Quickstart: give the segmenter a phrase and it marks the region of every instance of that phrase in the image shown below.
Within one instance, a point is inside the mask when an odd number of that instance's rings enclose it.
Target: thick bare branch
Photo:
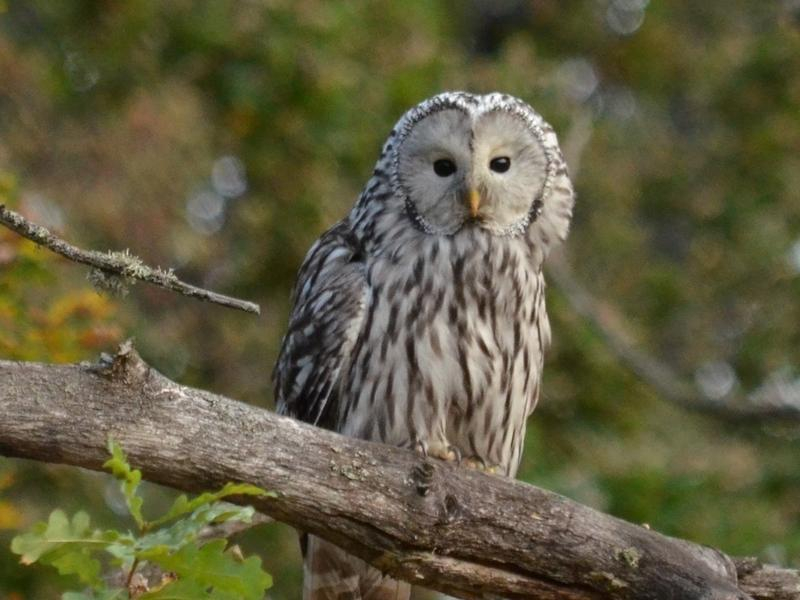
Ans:
[[[247,481],[279,493],[275,499],[244,499],[263,513],[334,542],[394,576],[465,598],[614,599],[774,599],[795,597],[800,580],[794,571],[773,572],[750,562],[740,584],[733,561],[721,552],[665,536],[598,512],[560,496],[523,483],[425,459],[402,449],[350,439],[203,391],[180,386],[148,367],[127,345],[111,360],[99,365],[49,365],[0,361],[0,454],[99,469],[106,457],[106,436],[114,435],[149,480],[191,492],[211,488],[229,481]]]
[[[125,251],[105,253],[78,248],[51,233],[48,229],[33,223],[21,215],[0,204],[0,223],[24,237],[70,260],[94,267],[93,276],[89,278],[98,286],[107,287],[118,278],[124,281],[138,280],[163,287],[187,296],[260,315],[260,306],[254,303],[231,297],[185,283],[176,277],[172,271],[147,266],[141,260]]]

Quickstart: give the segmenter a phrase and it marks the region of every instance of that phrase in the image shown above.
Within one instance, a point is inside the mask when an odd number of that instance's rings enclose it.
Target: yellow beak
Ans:
[[[481,200],[480,195],[477,189],[473,188],[469,188],[466,193],[466,201],[469,208],[470,216],[475,219],[479,213],[480,204]]]

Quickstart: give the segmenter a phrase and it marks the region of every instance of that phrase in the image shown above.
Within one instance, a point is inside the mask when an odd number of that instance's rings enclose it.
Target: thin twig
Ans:
[[[172,271],[148,266],[127,251],[121,252],[101,252],[81,249],[52,234],[49,230],[28,220],[21,215],[0,204],[0,223],[24,237],[70,260],[94,267],[89,277],[98,287],[124,292],[124,284],[137,280],[160,286],[187,296],[260,315],[260,308],[257,304],[224,295],[186,283],[178,279]]]
[[[139,564],[139,559],[137,556],[134,560],[128,573],[125,584],[125,588],[130,591],[132,580],[137,568]]]

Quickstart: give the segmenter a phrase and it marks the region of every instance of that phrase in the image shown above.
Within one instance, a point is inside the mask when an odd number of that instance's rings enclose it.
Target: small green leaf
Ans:
[[[271,576],[262,570],[260,558],[251,556],[242,562],[225,552],[226,540],[214,540],[200,547],[193,545],[187,545],[175,552],[167,553],[163,547],[142,553],[140,557],[159,565],[164,570],[176,573],[180,580],[188,580],[201,585],[203,589],[212,588],[217,593],[229,593],[233,596],[205,596],[209,598],[234,598],[240,600],[262,600],[264,593],[272,584]],[[174,584],[164,587],[165,592]],[[158,596],[163,599],[170,596]]]
[[[51,513],[47,523],[41,522],[36,524],[30,532],[15,537],[12,541],[11,551],[21,555],[20,562],[27,565],[37,562],[54,566],[62,575],[77,575],[82,582],[92,585],[99,585],[100,562],[92,557],[92,553],[104,549],[117,539],[116,532],[90,531],[90,523],[88,515],[83,512],[76,513],[70,522],[63,510],[56,510]]]
[[[91,585],[97,585],[100,581],[99,577],[101,567],[100,562],[91,556],[92,550],[86,547],[80,548],[71,548],[68,546],[63,546],[53,552],[52,556],[42,559],[42,563],[48,563],[55,567],[61,575],[77,575],[82,582]]]
[[[65,543],[78,540],[83,538],[88,528],[88,514],[80,512],[75,515],[71,524],[63,510],[57,509],[51,513],[47,523],[42,522],[38,523],[33,527],[31,532],[17,536],[12,540],[11,551],[21,555],[20,563],[27,565],[31,564],[39,560],[41,556]]]
[[[146,550],[160,546],[164,546],[171,550],[175,550],[188,543],[194,542],[203,528],[212,523],[218,523],[232,520],[250,522],[255,511],[252,507],[242,507],[224,502],[217,502],[213,504],[201,506],[190,515],[179,520],[169,526],[151,532],[140,537],[136,545],[138,550]]]
[[[225,497],[233,495],[248,495],[262,497],[266,496],[275,497],[274,492],[268,492],[254,485],[243,483],[227,483],[225,486],[216,492],[207,492],[203,493],[191,500],[188,500],[186,495],[181,495],[174,501],[172,506],[166,514],[155,521],[151,524],[158,526],[171,520],[194,511],[203,505],[218,501]]]
[[[112,457],[104,463],[103,467],[111,471],[114,477],[121,481],[121,489],[125,497],[127,506],[130,513],[140,530],[144,529],[147,525],[142,515],[142,509],[143,499],[137,495],[138,488],[141,481],[141,471],[137,469],[131,469],[124,452],[119,444],[109,437],[108,444],[108,449]]]
[[[105,551],[116,559],[113,563],[119,566],[131,565],[136,556],[136,552],[138,539],[129,533],[121,534],[117,532],[117,536],[115,540],[105,548]]]
[[[93,587],[94,591],[66,592],[61,600],[125,600],[128,595],[127,589],[106,589],[101,578],[101,564],[94,554],[102,550],[112,557],[111,564],[129,567],[138,559],[151,562],[177,574],[178,579],[142,596],[142,600],[262,600],[264,591],[272,584],[271,576],[262,570],[259,558],[253,557],[243,560],[225,552],[226,540],[218,540],[197,546],[197,537],[206,525],[233,520],[250,522],[255,511],[252,507],[235,505],[219,500],[231,495],[275,496],[253,485],[229,483],[216,492],[206,492],[189,501],[185,495],[177,498],[168,512],[158,521],[148,523],[142,516],[142,498],[137,494],[142,472],[131,468],[121,447],[109,438],[110,459],[104,465],[120,481],[130,513],[139,527],[139,534],[92,530],[89,517],[85,512],[77,512],[71,519],[61,510],[53,511],[48,521],[36,524],[29,533],[17,536],[12,542],[12,550],[20,555],[23,565],[37,562],[53,566],[63,575],[75,575],[84,583]],[[168,526],[156,527],[173,521]]]

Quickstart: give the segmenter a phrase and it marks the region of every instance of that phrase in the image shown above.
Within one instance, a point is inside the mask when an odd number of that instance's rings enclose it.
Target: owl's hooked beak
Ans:
[[[477,189],[473,187],[470,187],[465,190],[465,202],[469,209],[470,216],[474,219],[478,218],[481,200],[480,194]]]

